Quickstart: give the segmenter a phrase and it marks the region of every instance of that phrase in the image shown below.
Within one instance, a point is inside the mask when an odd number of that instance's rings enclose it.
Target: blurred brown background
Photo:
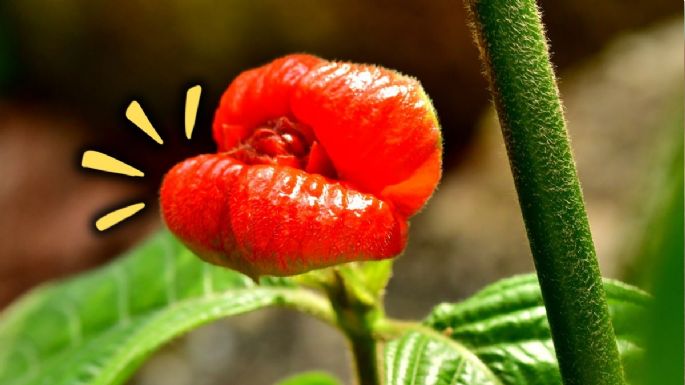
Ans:
[[[495,278],[533,270],[503,147],[472,40],[465,23],[463,5],[458,1],[328,1],[209,1],[174,1],[8,0],[0,3],[0,246],[0,306],[39,282],[91,268],[117,255],[161,226],[155,200],[161,176],[172,164],[192,154],[213,151],[209,127],[219,95],[238,72],[290,52],[308,52],[327,58],[382,64],[419,78],[436,105],[445,136],[445,178],[431,203],[413,221],[409,250],[398,260],[388,296],[389,313],[399,317],[421,317],[437,302],[462,298]],[[659,182],[660,155],[673,139],[672,121],[682,114],[682,11],[680,3],[663,0],[637,2],[603,1],[541,2],[568,116],[569,126],[603,272],[614,277],[624,276]],[[321,324],[289,313],[268,311],[208,326],[171,345],[142,369],[133,384],[264,384],[299,369],[327,369],[347,379],[343,341]],[[84,149],[97,149],[144,170],[147,177],[135,180],[79,169],[80,156]],[[94,231],[93,220],[111,209],[138,199],[149,203],[143,214],[101,234]],[[137,98],[166,143],[158,146],[123,118],[126,105]],[[201,83],[203,92],[193,141],[183,138],[183,103],[186,87]]]

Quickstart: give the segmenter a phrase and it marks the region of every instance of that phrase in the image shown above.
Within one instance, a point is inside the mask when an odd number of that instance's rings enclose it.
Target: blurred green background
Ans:
[[[161,225],[155,200],[162,173],[177,161],[191,155],[214,150],[209,127],[220,94],[237,73],[291,52],[307,52],[327,58],[381,64],[419,78],[436,105],[445,135],[445,178],[428,207],[413,220],[409,248],[398,261],[388,296],[388,313],[398,317],[420,318],[437,302],[458,300],[497,278],[533,270],[503,145],[460,1],[347,0],[179,1],[6,0],[0,3],[0,254],[0,305],[5,305],[17,295],[44,280],[65,276],[101,264],[150,234]],[[683,196],[682,192],[683,26],[681,4],[670,1],[626,2],[617,0],[560,2],[540,1],[559,77],[573,145],[603,274],[633,283],[658,294],[654,318],[671,326],[652,329],[651,343],[664,356],[644,372],[682,378],[682,370],[662,364],[682,361]],[[326,369],[348,380],[344,341],[328,328],[304,317],[280,311],[268,311],[205,327],[170,345],[141,370],[132,384],[267,384],[299,369]],[[80,156],[84,149],[98,149],[145,171],[143,181],[79,169]],[[104,233],[95,232],[92,222],[101,214],[136,199],[149,203],[143,214]],[[133,98],[138,99],[166,143],[158,147],[124,118],[124,109]],[[183,136],[183,105],[186,87],[201,83],[203,91],[194,138],[189,143]]]

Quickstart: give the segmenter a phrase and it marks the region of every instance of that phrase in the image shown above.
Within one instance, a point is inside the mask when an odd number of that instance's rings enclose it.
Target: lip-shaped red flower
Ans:
[[[289,55],[258,68],[241,73],[225,91],[215,116],[213,131],[219,153],[198,156],[179,163],[166,175],[161,190],[161,208],[166,224],[188,247],[206,261],[238,270],[250,276],[270,275],[283,276],[350,261],[386,259],[398,255],[407,243],[407,219],[422,207],[435,189],[441,174],[441,137],[435,111],[418,81],[390,70],[375,66],[327,61],[310,55]]]

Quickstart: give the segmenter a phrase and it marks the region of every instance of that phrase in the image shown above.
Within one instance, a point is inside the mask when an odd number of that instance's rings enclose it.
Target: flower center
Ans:
[[[286,117],[281,117],[276,119],[268,121],[254,130],[251,135],[236,148],[230,151],[230,155],[247,164],[268,164],[286,166],[304,170],[308,172],[320,174],[335,179],[336,173],[328,156],[321,145],[317,141],[312,129],[307,125],[293,121]]]

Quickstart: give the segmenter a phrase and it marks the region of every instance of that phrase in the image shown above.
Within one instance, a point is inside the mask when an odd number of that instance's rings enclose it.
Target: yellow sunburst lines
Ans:
[[[160,145],[164,142],[152,125],[142,108],[138,102],[135,100],[131,102],[126,111],[126,115],[127,119],[133,123]]]
[[[132,216],[144,208],[146,204],[140,202],[121,208],[117,209],[99,218],[95,223],[96,228],[101,231],[103,231],[124,220]]]
[[[109,155],[93,150],[87,150],[82,155],[81,167],[85,168],[135,177],[144,177],[144,173],[138,169]],[[100,231],[106,230],[141,211],[146,206],[142,201],[109,212],[96,220],[95,227]],[[164,143],[138,102],[133,100],[126,110],[126,117],[152,139],[160,145]],[[197,114],[201,92],[201,87],[197,85],[188,89],[186,93],[185,114],[184,122],[185,128],[185,136],[191,140]]]
[[[187,90],[186,96],[185,113],[185,132],[187,139],[191,139],[194,126],[196,119],[197,110],[199,105],[201,91],[201,87],[197,85]]]
[[[88,168],[107,172],[114,173],[137,177],[143,177],[144,173],[136,168],[106,154],[97,151],[89,150],[83,153],[81,165],[84,168]]]

